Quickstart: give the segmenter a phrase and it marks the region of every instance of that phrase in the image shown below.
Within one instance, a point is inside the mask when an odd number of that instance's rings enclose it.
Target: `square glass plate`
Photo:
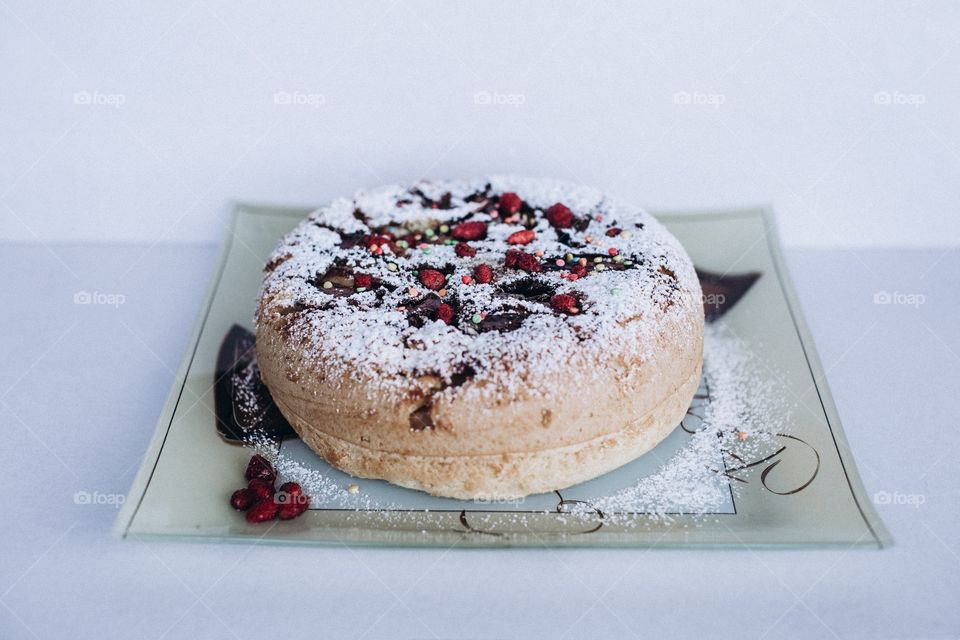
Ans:
[[[280,446],[284,457],[322,473],[332,485],[360,484],[363,498],[352,503],[315,496],[310,511],[293,521],[251,525],[227,505],[230,493],[240,485],[250,449],[224,442],[215,428],[214,380],[220,342],[234,325],[250,328],[265,261],[281,236],[308,213],[309,209],[235,205],[229,234],[192,337],[146,455],[115,526],[116,535],[214,541],[262,540],[279,543],[341,543],[398,546],[743,546],[885,546],[893,542],[864,493],[817,356],[784,267],[771,211],[762,208],[717,212],[656,214],[687,249],[698,269],[721,274],[755,272],[762,275],[720,321],[758,355],[794,406],[774,418],[785,424],[778,452],[755,464],[751,474],[733,490],[721,483],[724,499],[708,514],[689,515],[683,502],[668,506],[669,516],[652,518],[641,509],[615,514],[589,509],[591,497],[608,495],[651,474],[685,443],[690,434],[680,427],[652,451],[620,469],[575,487],[514,502],[486,503],[437,498],[379,481],[353,479],[329,467],[298,440],[286,440]],[[586,506],[588,514],[571,517],[570,508]],[[715,465],[731,470],[720,458]]]

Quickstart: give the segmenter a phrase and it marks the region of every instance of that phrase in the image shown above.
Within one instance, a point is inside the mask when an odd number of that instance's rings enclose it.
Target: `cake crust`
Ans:
[[[616,469],[657,445],[680,422],[699,383],[703,343],[703,315],[699,285],[692,264],[675,239],[649,215],[574,185],[546,180],[493,178],[386,188],[340,200],[312,214],[284,239],[268,263],[257,314],[257,357],[263,379],[283,414],[310,447],[338,468],[358,477],[377,478],[438,495],[467,499],[510,498],[567,487]],[[490,267],[491,279],[483,283],[481,264]]]

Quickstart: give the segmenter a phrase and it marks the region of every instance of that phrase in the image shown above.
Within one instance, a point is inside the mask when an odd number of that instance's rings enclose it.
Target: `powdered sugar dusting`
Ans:
[[[688,309],[700,303],[700,290],[692,264],[680,245],[656,220],[641,210],[612,201],[594,190],[553,180],[497,177],[480,179],[418,184],[411,188],[393,185],[336,201],[316,211],[285,237],[270,259],[256,321],[279,324],[302,349],[309,367],[364,380],[372,394],[405,387],[417,376],[435,376],[447,384],[466,370],[495,384],[473,386],[475,393],[498,393],[526,383],[528,391],[549,394],[550,390],[529,387],[538,369],[562,362],[588,370],[618,342],[628,338],[641,359],[659,336],[689,336]],[[580,304],[575,315],[557,313],[548,302],[509,291],[510,287],[531,278],[550,287],[550,294],[572,294]],[[530,273],[503,265],[510,235],[527,228],[534,232],[535,240],[519,248],[537,257],[541,270]],[[453,226],[464,221],[485,223],[486,237],[469,241],[475,256],[458,256],[454,240],[436,241]],[[456,309],[450,325],[428,314],[422,323],[410,322],[411,310],[433,298],[439,298]],[[543,212],[558,201],[569,207],[584,224],[561,230],[551,225]],[[505,192],[518,193],[532,214],[520,221],[497,209],[496,199]],[[422,285],[417,275],[424,268],[442,270],[447,278],[442,291],[434,293]],[[507,315],[522,316],[522,323],[507,330],[485,330],[488,320]],[[475,267],[488,263],[496,271],[493,283],[477,283]],[[332,288],[323,281],[334,271],[345,273],[348,291]],[[377,285],[366,290],[352,286],[354,274],[369,275]],[[393,241],[362,244],[357,237],[389,233]],[[579,262],[588,263],[589,274],[578,278],[568,277]],[[396,238],[407,245],[398,250]],[[509,359],[514,367],[499,366]]]

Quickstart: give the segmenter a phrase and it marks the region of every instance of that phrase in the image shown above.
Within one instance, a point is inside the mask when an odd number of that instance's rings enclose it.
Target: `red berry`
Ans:
[[[254,502],[258,503],[264,500],[272,500],[275,490],[272,482],[260,479],[253,479],[248,485],[248,490],[253,498]]]
[[[443,288],[445,284],[445,276],[439,271],[431,269],[422,269],[419,274],[419,279],[422,284],[429,289],[437,291]]]
[[[259,454],[252,457],[245,471],[245,479],[252,480],[256,478],[265,480],[271,483],[275,480],[276,476],[275,472],[270,462],[265,458]]]
[[[607,230],[606,235],[609,237],[615,237],[619,235],[622,231],[620,228],[614,227]]]
[[[451,229],[451,234],[455,239],[463,241],[468,241],[480,239],[485,237],[487,232],[487,226],[485,222],[479,221],[474,221],[470,222],[464,222],[456,225]]]
[[[260,523],[273,520],[277,516],[280,506],[272,500],[266,500],[256,504],[247,511],[245,517],[248,523]]]
[[[278,515],[280,520],[291,520],[303,514],[309,508],[309,502],[294,501],[290,503],[280,506],[278,510]]]
[[[508,268],[513,268],[517,267],[522,251],[511,249],[506,252],[505,261],[505,266]]]
[[[576,308],[578,303],[576,298],[574,296],[566,294],[559,294],[551,297],[550,302],[552,308],[558,312],[569,313],[573,313]]]
[[[476,266],[474,270],[474,276],[477,282],[482,284],[486,284],[491,282],[493,278],[493,271],[490,265],[484,263]]]
[[[386,235],[375,235],[364,235],[361,240],[361,244],[368,249],[374,246],[381,246],[391,243],[391,238]]]
[[[253,494],[251,493],[249,489],[243,488],[236,491],[231,495],[230,503],[233,508],[240,511],[245,511],[251,507],[255,502]]]
[[[280,492],[275,496],[275,502],[280,505],[281,510],[286,506],[293,504],[309,504],[309,497],[303,494],[301,486],[297,483],[289,482],[281,486]]]
[[[452,306],[443,302],[437,309],[437,319],[442,321],[446,324],[450,325],[454,317],[455,312]]]
[[[286,494],[293,496],[297,496],[302,495],[302,486],[295,482],[286,482],[280,486],[280,491]]]
[[[472,247],[468,244],[463,242],[460,242],[455,245],[454,249],[457,256],[462,257],[472,257],[476,255],[476,249]]]
[[[587,272],[586,266],[577,264],[571,267],[570,270],[571,273],[579,277],[585,276]]]
[[[525,229],[511,234],[507,239],[508,244],[518,244],[523,245],[532,242],[535,238],[535,232],[529,229]]]
[[[371,288],[373,283],[373,279],[371,275],[359,273],[354,275],[354,283],[356,288]]]
[[[529,273],[542,272],[543,267],[539,260],[534,255],[527,253],[521,253],[518,263],[519,268]]]
[[[499,201],[499,208],[501,212],[508,214],[513,214],[518,212],[522,205],[522,201],[516,193],[510,192],[506,192],[501,195]]]
[[[567,207],[559,202],[546,209],[546,216],[551,226],[561,229],[569,228],[572,226],[574,217],[572,211]]]

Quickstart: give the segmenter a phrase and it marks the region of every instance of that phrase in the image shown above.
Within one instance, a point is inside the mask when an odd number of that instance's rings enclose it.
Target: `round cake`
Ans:
[[[551,180],[498,177],[474,180],[420,183],[411,188],[391,186],[338,200],[310,215],[283,239],[266,266],[257,313],[256,354],[261,374],[277,405],[306,444],[335,467],[361,478],[376,478],[442,496],[465,499],[505,499],[565,488],[611,471],[653,448],[680,423],[700,381],[704,317],[699,283],[691,261],[675,238],[650,215],[580,186]]]

